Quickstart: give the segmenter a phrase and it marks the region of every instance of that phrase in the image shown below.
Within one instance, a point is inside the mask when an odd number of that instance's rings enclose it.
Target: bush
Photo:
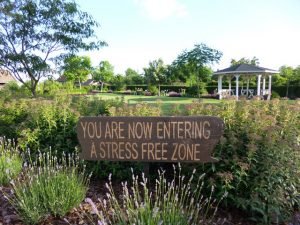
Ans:
[[[90,199],[85,200],[92,206],[93,212],[98,218],[97,224],[101,224],[105,225],[112,224],[135,224],[146,225],[169,224],[182,224],[186,225],[193,224],[218,224],[214,217],[217,210],[218,202],[214,201],[211,196],[205,197],[202,194],[202,189],[204,185],[203,180],[203,176],[200,176],[194,187],[193,184],[195,170],[189,179],[181,174],[181,170],[179,165],[179,172],[174,169],[174,175],[173,180],[167,181],[164,171],[159,171],[159,177],[155,184],[155,190],[153,194],[148,187],[148,180],[142,174],[142,180],[138,180],[138,176],[132,175],[132,183],[131,187],[127,187],[127,182],[122,183],[122,189],[121,204],[115,193],[111,183],[111,178],[109,178],[109,184],[106,184],[108,191],[106,199],[100,200],[100,202],[103,207],[99,210],[94,202]]]
[[[10,181],[18,176],[22,169],[22,161],[20,157],[16,147],[13,142],[9,140],[5,140],[4,138],[0,138],[0,186],[9,184]]]
[[[152,105],[145,103],[140,103],[142,104],[137,104],[132,106],[127,104],[126,104],[121,107],[111,107],[109,110],[111,116],[160,116],[161,114],[161,110],[159,106]]]
[[[150,94],[153,95],[158,95],[159,91],[157,87],[153,85],[150,85],[148,88],[148,92],[152,93]]]
[[[71,103],[69,99],[65,98],[58,98],[53,101],[45,100],[39,100],[28,102],[28,115],[24,124],[19,124],[20,130],[17,141],[22,149],[30,148],[33,153],[37,153],[38,149],[44,152],[48,151],[49,145],[58,151],[59,156],[65,151],[72,152],[77,144],[77,138],[75,130],[79,115],[71,109]]]
[[[54,156],[50,153],[38,155],[38,161],[25,168],[22,178],[17,179],[12,185],[14,195],[11,197],[7,196],[21,218],[28,224],[36,224],[50,214],[54,216],[63,216],[73,208],[78,206],[85,197],[89,180],[84,171],[80,170],[78,165],[79,161],[75,155],[65,155],[60,161]]]
[[[280,96],[276,91],[272,91],[271,95],[271,99],[280,98]]]
[[[168,95],[170,97],[181,97],[181,94],[176,92],[169,92]]]
[[[300,137],[300,105],[298,101],[291,105],[288,101],[272,100],[274,101],[229,101],[222,104],[206,106],[198,103],[189,106],[188,111],[191,115],[211,115],[223,118],[225,125],[225,129],[224,136],[215,151],[215,156],[221,160],[217,163],[212,165],[205,165],[203,168],[209,175],[211,183],[216,186],[216,192],[217,196],[222,196],[224,192],[228,192],[228,197],[226,203],[230,206],[237,207],[244,210],[252,217],[265,224],[271,223],[271,218],[276,218],[280,221],[284,221],[291,213],[295,205],[299,204],[300,198],[299,199],[300,182],[299,178],[300,172],[300,145],[299,141]]]

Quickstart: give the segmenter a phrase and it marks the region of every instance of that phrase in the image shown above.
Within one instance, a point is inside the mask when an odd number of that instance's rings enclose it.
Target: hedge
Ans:
[[[196,96],[197,90],[197,86],[191,86],[191,87],[184,85],[161,85],[160,87],[162,91],[166,90],[169,92],[173,91],[177,92],[181,92],[181,88],[186,90],[186,94],[192,96]],[[297,98],[300,98],[300,86],[290,86],[289,89],[288,97],[293,99]],[[286,86],[276,86],[272,85],[272,91],[278,93],[280,97],[286,97]],[[146,90],[149,88],[148,85],[144,84],[142,85],[127,85],[125,89],[134,91],[137,89],[141,89]],[[213,94],[216,89],[217,91],[217,85],[208,85],[210,86],[206,86],[206,89],[209,94]],[[249,89],[253,89],[256,90],[258,86],[250,86]],[[229,89],[229,87],[227,86],[223,86],[224,89]],[[235,89],[235,84],[233,84],[231,89]],[[114,90],[114,86],[112,85],[109,87],[113,90]]]

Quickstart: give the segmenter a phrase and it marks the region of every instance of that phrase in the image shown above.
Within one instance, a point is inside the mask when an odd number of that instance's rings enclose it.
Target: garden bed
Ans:
[[[87,202],[83,201],[80,207],[74,209],[63,218],[55,218],[50,216],[45,220],[38,225],[56,225],[79,224],[92,224],[86,216],[87,215],[91,216],[92,208]],[[7,225],[22,225],[24,224],[13,208],[0,191],[0,224]],[[247,221],[245,217],[242,213],[238,211],[233,209],[229,211],[221,208],[218,213],[217,217],[221,219],[225,219],[224,225],[254,225],[255,223]],[[91,198],[96,204],[99,198],[103,198],[106,193],[105,182],[101,181],[93,180],[90,184],[89,189],[87,193],[87,198]],[[118,183],[113,184],[116,195],[121,195],[121,185]],[[11,189],[8,187],[4,187],[1,189],[7,193],[11,193]]]

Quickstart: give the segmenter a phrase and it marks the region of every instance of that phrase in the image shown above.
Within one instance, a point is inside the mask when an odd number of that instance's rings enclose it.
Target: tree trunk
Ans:
[[[33,98],[37,97],[36,89],[37,87],[38,81],[34,80],[31,80],[30,89],[31,92],[33,97],[35,97]]]
[[[79,77],[79,87],[81,91],[81,82]]]
[[[101,80],[101,90],[99,91],[103,92],[103,82]]]
[[[158,85],[158,96],[160,96],[160,82]]]
[[[289,91],[289,85],[290,83],[288,79],[287,84],[286,97],[288,97]]]

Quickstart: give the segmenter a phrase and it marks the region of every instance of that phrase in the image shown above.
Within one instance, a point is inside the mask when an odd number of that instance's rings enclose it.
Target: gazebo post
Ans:
[[[261,86],[261,77],[260,73],[257,77],[257,96],[260,96]]]
[[[263,91],[262,93],[263,93],[264,96],[265,94],[265,90],[266,80],[264,75],[263,77],[263,89],[262,87]]]
[[[219,75],[218,78],[218,89],[219,99],[222,99],[222,75]]]
[[[229,76],[229,94],[231,97],[231,88],[232,90],[231,83],[231,76]]]
[[[269,79],[268,90],[268,100],[272,99],[271,98],[271,87],[272,79],[272,75],[269,75]]]
[[[240,99],[239,98],[239,76],[241,75],[235,75],[236,79],[236,100]]]
[[[247,84],[246,88],[247,92],[246,95],[248,98],[249,92],[249,82],[250,78],[248,76],[247,78]]]

